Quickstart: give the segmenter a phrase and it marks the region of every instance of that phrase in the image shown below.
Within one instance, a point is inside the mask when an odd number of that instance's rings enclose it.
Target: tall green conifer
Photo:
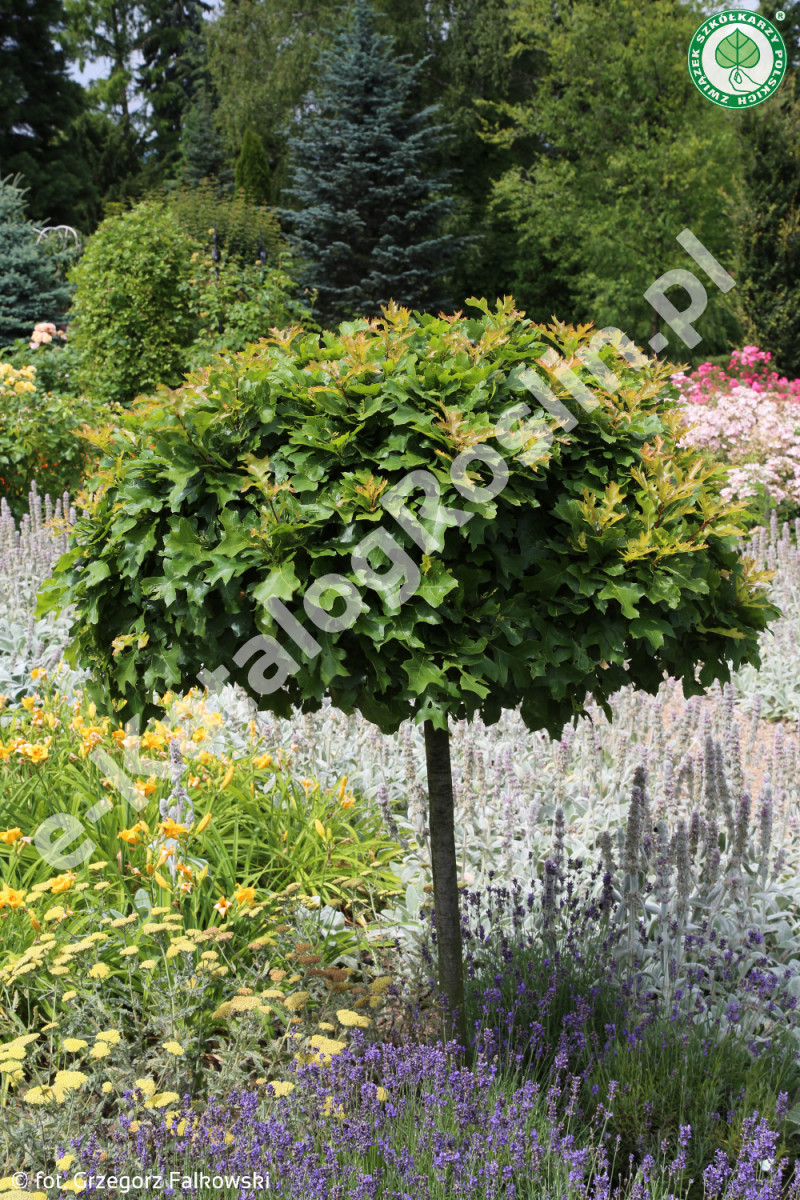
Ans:
[[[332,50],[321,53],[318,67],[319,85],[303,99],[302,116],[292,131],[293,156],[289,192],[294,198],[297,211],[285,212],[298,246],[309,265],[303,282],[318,291],[317,312],[325,324],[358,315],[373,316],[391,299],[407,307],[441,307],[447,303],[446,273],[458,241],[453,236],[440,233],[440,224],[453,207],[448,183],[430,170],[430,163],[448,136],[447,128],[430,122],[436,106],[409,113],[409,99],[420,67],[395,56],[393,39],[377,33],[374,11],[365,0],[356,0],[351,25],[338,35]]]
[[[235,165],[235,180],[237,190],[241,192],[251,201],[258,203],[268,202],[270,195],[270,175],[268,158],[262,138],[255,130],[249,129],[245,132],[240,153]]]

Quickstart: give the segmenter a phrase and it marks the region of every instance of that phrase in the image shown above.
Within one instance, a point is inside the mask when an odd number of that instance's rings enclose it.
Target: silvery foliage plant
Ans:
[[[711,931],[738,951],[738,970],[746,975],[766,952],[773,972],[800,968],[798,856],[795,846],[800,796],[797,731],[762,721],[762,702],[751,681],[735,678],[733,684],[687,700],[676,683],[666,680],[656,698],[625,690],[613,697],[611,722],[590,702],[588,718],[564,728],[560,740],[526,730],[518,714],[509,711],[495,726],[456,724],[451,734],[456,797],[456,837],[461,879],[472,888],[516,880],[544,882],[544,902],[556,902],[561,865],[571,857],[604,871],[606,894],[614,898],[614,920],[626,930],[616,953],[646,970],[665,1000],[679,993],[682,968],[694,969],[685,942]],[[234,688],[225,688],[215,701],[229,712],[229,736],[255,718],[269,746],[283,746],[297,770],[330,785],[343,775],[378,806],[400,846],[404,901],[384,913],[386,921],[406,932],[410,947],[418,942],[424,923],[422,912],[431,883],[426,807],[424,746],[421,729],[408,724],[387,738],[358,716],[346,716],[326,703],[319,712],[284,721],[256,712]],[[787,525],[757,531],[746,550],[759,565],[777,571],[772,585],[786,616],[762,641],[765,660],[781,671],[780,656],[794,614],[799,614],[800,561]],[[792,982],[788,993],[800,995],[800,986]]]
[[[54,504],[49,496],[41,497],[34,483],[29,494],[29,512],[16,523],[4,498],[0,498],[0,693],[13,703],[34,690],[30,671],[39,668],[52,672],[59,664],[64,650],[69,643],[69,629],[73,618],[70,610],[38,620],[34,616],[37,592],[43,581],[49,577],[53,564],[68,547],[69,526],[75,523],[77,515],[66,494]],[[70,691],[84,676],[83,672],[70,671],[61,666],[59,670],[59,685],[62,691]]]
[[[772,719],[800,717],[800,550],[800,520],[779,524],[773,512],[770,527],[756,530],[749,541],[748,552],[759,568],[774,571],[771,599],[782,609],[783,617],[772,624],[769,631],[762,639],[761,656],[763,665],[757,670],[749,665],[737,673],[734,683],[743,704],[750,709],[759,703],[762,716]]]
[[[612,722],[590,703],[587,718],[565,727],[559,740],[526,730],[518,714],[509,711],[492,727],[461,722],[451,732],[460,879],[472,889],[513,880],[541,881],[543,906],[537,919],[547,920],[547,905],[556,905],[564,864],[572,857],[601,872],[605,897],[613,902],[613,919],[625,932],[616,953],[647,972],[666,1000],[679,992],[682,969],[692,967],[685,940],[712,930],[732,947],[748,947],[754,928],[766,939],[738,957],[740,971],[748,972],[765,949],[774,970],[800,967],[799,856],[794,846],[800,808],[797,731],[778,725],[765,731],[762,712],[793,711],[791,668],[800,613],[800,559],[788,526],[773,521],[769,530],[757,530],[746,549],[759,566],[775,569],[774,594],[785,615],[763,639],[764,668],[757,676],[743,672],[723,691],[718,685],[706,697],[685,700],[676,683],[667,680],[655,698],[624,690],[611,699]],[[319,712],[283,720],[259,713],[237,688],[224,687],[211,697],[207,707],[225,712],[226,720],[208,748],[239,754],[249,749],[253,721],[268,748],[282,747],[291,770],[330,786],[343,776],[379,808],[400,849],[397,870],[404,890],[403,901],[384,913],[385,922],[404,933],[410,951],[418,945],[425,927],[423,912],[431,882],[422,729],[407,723],[394,736],[385,736],[358,715],[346,716],[326,702]],[[28,692],[31,668],[59,662],[70,617],[34,623],[35,592],[66,545],[75,514],[65,499],[54,506],[33,488],[30,513],[17,528],[6,506],[0,504],[0,627],[8,649],[0,649],[0,694]]]

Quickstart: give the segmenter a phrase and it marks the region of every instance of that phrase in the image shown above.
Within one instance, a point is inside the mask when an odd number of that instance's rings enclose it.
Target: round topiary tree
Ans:
[[[87,242],[84,256],[69,275],[76,288],[71,312],[70,343],[80,360],[79,383],[95,399],[127,403],[138,393],[153,389],[158,383],[173,384],[180,380],[187,346],[191,343],[196,324],[191,295],[192,255],[197,248],[165,207],[148,201],[123,214],[107,218]]]
[[[287,716],[295,705],[313,712],[327,695],[344,712],[357,710],[388,733],[410,718],[424,723],[439,974],[456,1037],[466,1040],[448,722],[479,713],[488,724],[516,705],[529,728],[558,732],[592,694],[606,707],[611,693],[629,683],[654,693],[667,671],[695,695],[742,662],[758,662],[757,639],[775,610],[736,549],[740,528],[718,494],[725,472],[675,444],[679,418],[667,389],[668,367],[646,360],[617,333],[532,324],[508,299],[475,318],[418,315],[390,305],[382,319],[349,323],[318,336],[293,327],[190,378],[184,387],[135,406],[122,433],[112,436],[103,484],[42,606],[71,602],[77,609],[72,655],[94,671],[96,700],[126,714],[158,712],[156,695],[192,684],[203,668],[240,683],[263,707]]]

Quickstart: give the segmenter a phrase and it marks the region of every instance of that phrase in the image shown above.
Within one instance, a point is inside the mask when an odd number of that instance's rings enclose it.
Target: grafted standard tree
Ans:
[[[669,367],[650,361],[636,371],[605,346],[601,384],[579,358],[595,331],[533,324],[507,298],[492,311],[479,300],[477,317],[421,315],[390,305],[381,320],[352,322],[322,336],[291,328],[189,379],[184,387],[134,406],[127,437],[110,435],[102,491],[81,523],[43,606],[75,604],[73,656],[94,672],[96,701],[125,715],[159,713],[154,696],[192,685],[203,668],[242,685],[262,708],[283,716],[318,709],[326,696],[345,713],[357,710],[388,734],[408,719],[425,724],[439,980],[447,1001],[447,1031],[466,1044],[449,743],[449,722],[479,714],[487,724],[518,706],[527,727],[558,733],[592,694],[608,712],[608,696],[628,683],[655,693],[667,673],[683,681],[685,695],[698,694],[739,664],[758,661],[758,636],[776,611],[737,550],[738,514],[719,499],[724,470],[675,445],[680,419],[668,390]],[[529,392],[548,386],[576,423],[540,410]],[[580,404],[566,392],[561,358],[585,388]]]

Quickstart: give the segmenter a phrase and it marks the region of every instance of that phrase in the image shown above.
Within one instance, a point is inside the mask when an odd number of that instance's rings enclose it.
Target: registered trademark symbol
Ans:
[[[780,21],[784,20],[786,15],[784,11],[780,11],[776,13],[776,20]]]

